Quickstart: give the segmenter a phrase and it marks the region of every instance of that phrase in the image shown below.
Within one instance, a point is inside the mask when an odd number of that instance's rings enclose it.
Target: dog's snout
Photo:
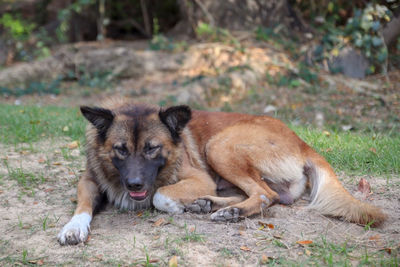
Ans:
[[[139,191],[143,188],[144,184],[143,180],[138,177],[134,177],[136,178],[129,178],[127,181],[127,186],[128,190],[135,191]]]

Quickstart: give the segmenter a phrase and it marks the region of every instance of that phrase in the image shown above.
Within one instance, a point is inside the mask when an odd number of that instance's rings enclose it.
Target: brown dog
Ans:
[[[177,106],[166,109],[147,105],[137,105],[124,101],[111,101],[100,107],[81,107],[81,111],[90,124],[87,130],[87,168],[78,185],[78,205],[74,215],[57,236],[60,244],[75,244],[86,241],[94,211],[106,200],[121,209],[137,210],[149,208],[153,205],[159,210],[171,213],[181,213],[186,210],[194,212],[213,212],[210,219],[217,221],[236,221],[240,218],[260,213],[261,209],[279,203],[290,205],[309,188],[311,193],[311,207],[326,215],[337,217],[356,223],[378,225],[384,221],[385,216],[378,208],[359,201],[350,195],[341,185],[329,164],[283,123],[271,117],[232,113],[192,111],[186,106]],[[223,195],[219,189],[227,187],[232,184],[239,193]]]

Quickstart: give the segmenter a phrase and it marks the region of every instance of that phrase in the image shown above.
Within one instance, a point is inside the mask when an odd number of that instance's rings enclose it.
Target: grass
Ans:
[[[74,108],[67,108],[48,106],[50,107],[22,106],[17,106],[5,104],[0,104],[0,142],[6,144],[30,143],[55,137],[67,136],[74,140],[82,140],[84,135],[85,122],[78,109]]]
[[[337,170],[344,171],[350,174],[365,174],[388,175],[400,173],[400,159],[398,155],[400,155],[400,135],[391,133],[385,134],[364,133],[342,132],[333,132],[323,131],[302,127],[292,127],[293,130],[307,143],[311,146],[319,153],[324,156],[331,165]]]
[[[349,132],[325,132],[320,130],[304,127],[292,127],[297,134],[327,159],[336,170],[344,171],[350,174],[367,174],[387,175],[400,174],[400,135],[393,133],[382,134]],[[83,144],[84,134],[84,130],[86,123],[79,110],[75,108],[23,106],[16,106],[4,104],[0,104],[0,142],[6,144],[31,143],[50,138],[61,137],[68,137],[74,140],[78,140]],[[65,157],[70,157],[66,153]]]
[[[13,180],[17,181],[18,185],[22,187],[27,190],[31,190],[33,186],[38,186],[36,185],[42,184],[46,182],[46,180],[43,174],[37,174],[24,171],[21,167],[17,168],[11,168],[8,164],[6,160],[4,160],[4,163],[6,167],[8,172],[8,176]]]

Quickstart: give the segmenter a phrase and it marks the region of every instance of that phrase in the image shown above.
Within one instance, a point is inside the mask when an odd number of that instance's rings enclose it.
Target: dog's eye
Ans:
[[[152,154],[157,151],[161,148],[161,145],[153,145],[155,146],[148,145],[146,149],[145,148],[145,153],[148,154]]]
[[[123,146],[115,146],[113,147],[116,152],[120,155],[124,157],[128,155],[129,153],[129,152],[125,145],[121,145]]]

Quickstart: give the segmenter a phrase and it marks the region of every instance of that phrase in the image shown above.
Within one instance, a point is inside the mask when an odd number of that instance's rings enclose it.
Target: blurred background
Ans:
[[[199,109],[246,112],[273,115],[295,124],[308,123],[321,127],[325,125],[341,130],[398,128],[400,112],[399,82],[400,78],[400,3],[395,0],[370,1],[364,0],[349,1],[337,0],[308,1],[296,0],[277,1],[247,0],[216,1],[208,0],[117,0],[0,0],[0,101],[12,104],[29,104],[75,106],[84,103],[95,103],[105,97],[115,95],[131,96],[137,100],[160,105],[187,104]]]

